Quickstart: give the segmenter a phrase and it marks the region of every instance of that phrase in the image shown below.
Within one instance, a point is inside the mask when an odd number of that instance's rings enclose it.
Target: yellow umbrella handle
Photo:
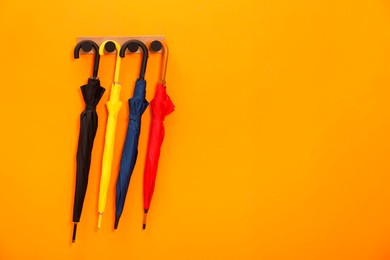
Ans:
[[[120,56],[120,50],[121,46],[116,42],[112,40],[106,40],[100,45],[99,49],[99,53],[100,55],[104,55],[104,53],[105,47],[107,43],[112,43],[115,45],[116,53],[116,61],[114,78],[114,82],[119,82],[120,65],[121,61]]]

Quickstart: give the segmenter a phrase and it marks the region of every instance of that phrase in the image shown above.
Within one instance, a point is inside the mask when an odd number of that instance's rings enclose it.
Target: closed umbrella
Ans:
[[[96,112],[96,107],[100,100],[105,90],[104,88],[100,86],[100,81],[97,76],[100,56],[99,55],[99,47],[95,42],[87,40],[78,43],[74,50],[74,58],[79,59],[79,52],[81,48],[86,52],[88,52],[94,49],[95,53],[93,73],[93,76],[88,79],[88,84],[81,86],[81,90],[85,104],[85,108],[80,116],[80,128],[77,152],[76,161],[77,161],[76,174],[76,183],[74,199],[73,218],[74,226],[72,240],[73,244],[76,238],[77,226],[80,220],[85,196],[87,188],[91,161],[91,156],[94,140],[98,125],[98,116]]]
[[[168,48],[164,42],[154,41],[151,45],[151,50],[158,51],[163,47],[163,54],[162,79],[157,84],[155,96],[150,103],[151,103],[151,108],[152,116],[150,132],[145,165],[144,174],[144,210],[143,229],[145,229],[147,217],[154,191],[161,149],[165,133],[164,124],[164,120],[167,115],[174,111],[174,105],[171,100],[166,91],[165,77],[166,73],[168,56]]]
[[[100,184],[98,207],[99,218],[98,221],[98,228],[102,227],[101,226],[102,215],[105,209],[107,197],[108,188],[112,169],[112,163],[114,150],[115,136],[117,121],[118,114],[122,105],[120,98],[121,84],[117,81],[119,80],[120,62],[121,60],[119,54],[120,49],[120,45],[113,41],[104,41],[101,45],[99,51],[100,55],[103,55],[106,43],[108,47],[116,47],[110,49],[116,49],[117,54],[116,59],[114,81],[111,88],[110,98],[108,102],[106,103],[108,112],[108,116],[106,130],[104,150],[103,154],[102,169]]]
[[[120,53],[121,57],[125,57],[126,48],[133,52],[137,51],[138,47],[142,48],[143,55],[139,78],[136,80],[133,97],[128,100],[129,109],[130,113],[125,143],[122,151],[122,155],[120,165],[120,169],[116,185],[116,207],[114,228],[117,229],[118,225],[124,206],[130,180],[137,159],[138,151],[138,143],[140,134],[141,120],[142,115],[147,107],[148,103],[145,98],[146,90],[146,82],[144,78],[145,74],[148,56],[148,50],[143,42],[136,40],[130,40],[123,44]]]

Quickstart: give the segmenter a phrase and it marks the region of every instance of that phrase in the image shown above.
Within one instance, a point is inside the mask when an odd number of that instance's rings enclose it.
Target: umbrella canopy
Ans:
[[[101,45],[99,51],[100,55],[103,55],[105,46],[114,46],[117,52],[116,61],[114,81],[111,88],[110,99],[106,104],[108,112],[108,117],[106,129],[105,142],[103,156],[99,195],[98,208],[99,217],[98,222],[98,228],[101,228],[102,215],[105,209],[107,197],[108,188],[112,169],[112,163],[114,150],[115,136],[117,121],[118,114],[121,108],[122,104],[120,100],[120,96],[121,86],[118,81],[119,77],[120,65],[120,55],[119,57],[120,45],[113,41],[104,41]]]
[[[146,92],[146,82],[144,78],[148,56],[148,51],[146,46],[141,41],[135,40],[130,40],[123,44],[121,50],[121,57],[125,57],[126,48],[133,52],[137,50],[139,45],[143,51],[143,57],[141,66],[140,75],[136,82],[134,90],[133,97],[128,100],[130,114],[125,143],[122,151],[122,155],[120,165],[120,169],[116,185],[116,208],[114,229],[117,229],[118,225],[124,206],[127,192],[133,170],[136,163],[138,152],[138,143],[140,134],[141,118],[148,105],[148,103],[145,98]]]
[[[151,104],[152,117],[151,126],[147,151],[145,168],[144,173],[144,214],[143,229],[146,229],[146,221],[152,198],[154,191],[160,153],[165,133],[164,126],[164,120],[167,115],[174,111],[174,105],[166,92],[165,78],[167,65],[168,49],[165,43],[160,43],[155,41],[151,45],[152,50],[159,50],[162,46],[164,55],[162,71],[162,80],[157,85],[155,97],[152,99]]]
[[[91,161],[91,156],[94,140],[98,125],[98,116],[96,112],[96,107],[100,100],[105,90],[104,88],[100,86],[100,81],[97,77],[98,68],[100,56],[98,52],[99,48],[95,42],[90,41],[83,41],[77,44],[74,51],[74,58],[79,58],[79,54],[80,48],[87,52],[93,48],[95,52],[94,71],[92,77],[88,79],[88,84],[81,86],[82,95],[86,106],[80,117],[80,128],[77,152],[76,161],[77,161],[76,174],[76,183],[74,199],[73,218],[74,226],[72,240],[73,244],[76,238],[77,224],[80,220],[85,196],[87,188]]]

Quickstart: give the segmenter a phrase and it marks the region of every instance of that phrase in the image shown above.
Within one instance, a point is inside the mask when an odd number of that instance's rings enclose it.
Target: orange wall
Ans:
[[[342,259],[390,259],[390,7],[389,1],[296,0],[188,1],[74,1],[21,1],[1,0],[0,5],[1,56],[0,61],[1,96],[0,107],[0,259],[202,259]],[[148,110],[143,121],[139,160],[134,172],[119,230],[113,230],[115,180],[125,132],[127,109],[122,109],[119,121],[112,181],[101,231],[97,231],[97,200],[106,115],[104,104],[109,96],[107,91],[98,108],[100,125],[96,139],[89,185],[76,245],[71,245],[73,195],[75,182],[75,159],[80,113],[83,107],[79,86],[85,82],[90,73],[91,56],[73,61],[72,54],[77,36],[147,35],[164,34],[171,51],[167,77],[169,92],[177,110],[166,119],[166,134],[155,194],[148,220],[148,229],[142,232],[142,178],[150,114]],[[140,56],[123,60],[121,76],[123,102],[132,91]],[[109,89],[112,80],[114,56],[104,56],[100,62],[102,85]],[[160,56],[151,55],[147,73],[149,101],[153,96]]]

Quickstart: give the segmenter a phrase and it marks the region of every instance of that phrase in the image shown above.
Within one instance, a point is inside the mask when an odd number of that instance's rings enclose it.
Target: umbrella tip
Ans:
[[[104,213],[100,212],[99,211],[98,224],[98,229],[100,229],[102,220],[102,214]]]
[[[77,224],[75,221],[74,225],[72,239],[72,243],[75,243],[76,237],[77,228]]]
[[[114,227],[115,231],[118,227],[119,221],[119,217],[115,216],[115,220]]]
[[[143,225],[143,230],[147,229],[146,228],[146,226],[147,218],[148,210],[144,210]]]

